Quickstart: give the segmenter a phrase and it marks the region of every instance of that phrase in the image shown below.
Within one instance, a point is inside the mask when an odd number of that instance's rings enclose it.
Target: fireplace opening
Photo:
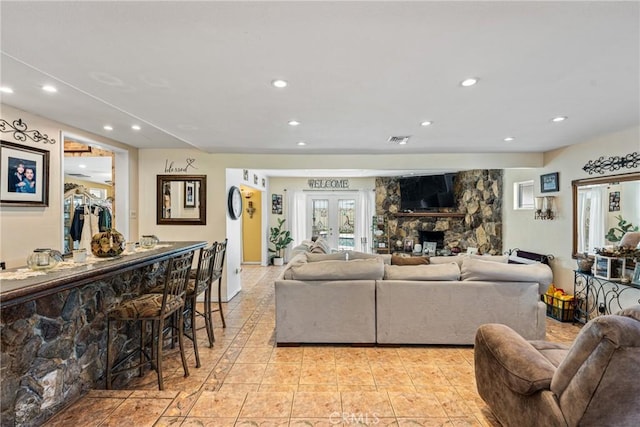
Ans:
[[[440,249],[444,248],[444,232],[440,231],[419,231],[419,241],[424,245],[425,242],[436,242],[436,249]]]

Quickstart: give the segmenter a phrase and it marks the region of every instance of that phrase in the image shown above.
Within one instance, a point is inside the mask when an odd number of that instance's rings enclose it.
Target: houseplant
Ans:
[[[278,218],[278,226],[270,228],[270,234],[269,241],[275,246],[272,248],[268,248],[269,252],[274,254],[272,257],[274,265],[283,265],[283,251],[293,240],[288,230],[284,230],[283,226],[286,220],[282,218]]]

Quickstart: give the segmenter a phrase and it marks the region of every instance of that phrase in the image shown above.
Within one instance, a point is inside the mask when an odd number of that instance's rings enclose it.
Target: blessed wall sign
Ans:
[[[164,173],[188,173],[190,168],[195,169],[199,169],[195,165],[196,159],[187,158],[184,163],[177,164],[173,161],[165,160]]]

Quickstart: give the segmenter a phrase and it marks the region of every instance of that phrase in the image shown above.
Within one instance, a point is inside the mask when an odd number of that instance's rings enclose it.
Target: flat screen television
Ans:
[[[402,211],[425,211],[436,210],[442,207],[455,207],[455,200],[453,192],[453,182],[455,178],[455,174],[443,174],[439,175],[417,176],[400,178],[399,181],[401,197],[401,205],[400,207]]]

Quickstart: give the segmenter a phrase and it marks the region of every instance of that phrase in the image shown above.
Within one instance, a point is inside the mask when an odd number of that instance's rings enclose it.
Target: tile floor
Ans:
[[[48,426],[262,426],[342,426],[361,425],[396,426],[500,426],[476,392],[473,368],[473,347],[444,346],[371,347],[327,346],[274,347],[275,319],[273,281],[282,269],[275,267],[244,266],[242,274],[243,291],[225,305],[227,328],[222,330],[218,314],[214,313],[216,343],[209,349],[205,330],[199,330],[200,355],[203,367],[196,369],[191,343],[188,339],[190,376],[184,379],[179,354],[175,353],[165,360],[165,391],[158,391],[155,371],[149,371],[143,378],[135,378],[125,390],[94,390],[49,421]],[[547,319],[547,340],[571,343],[579,330],[578,326]]]

